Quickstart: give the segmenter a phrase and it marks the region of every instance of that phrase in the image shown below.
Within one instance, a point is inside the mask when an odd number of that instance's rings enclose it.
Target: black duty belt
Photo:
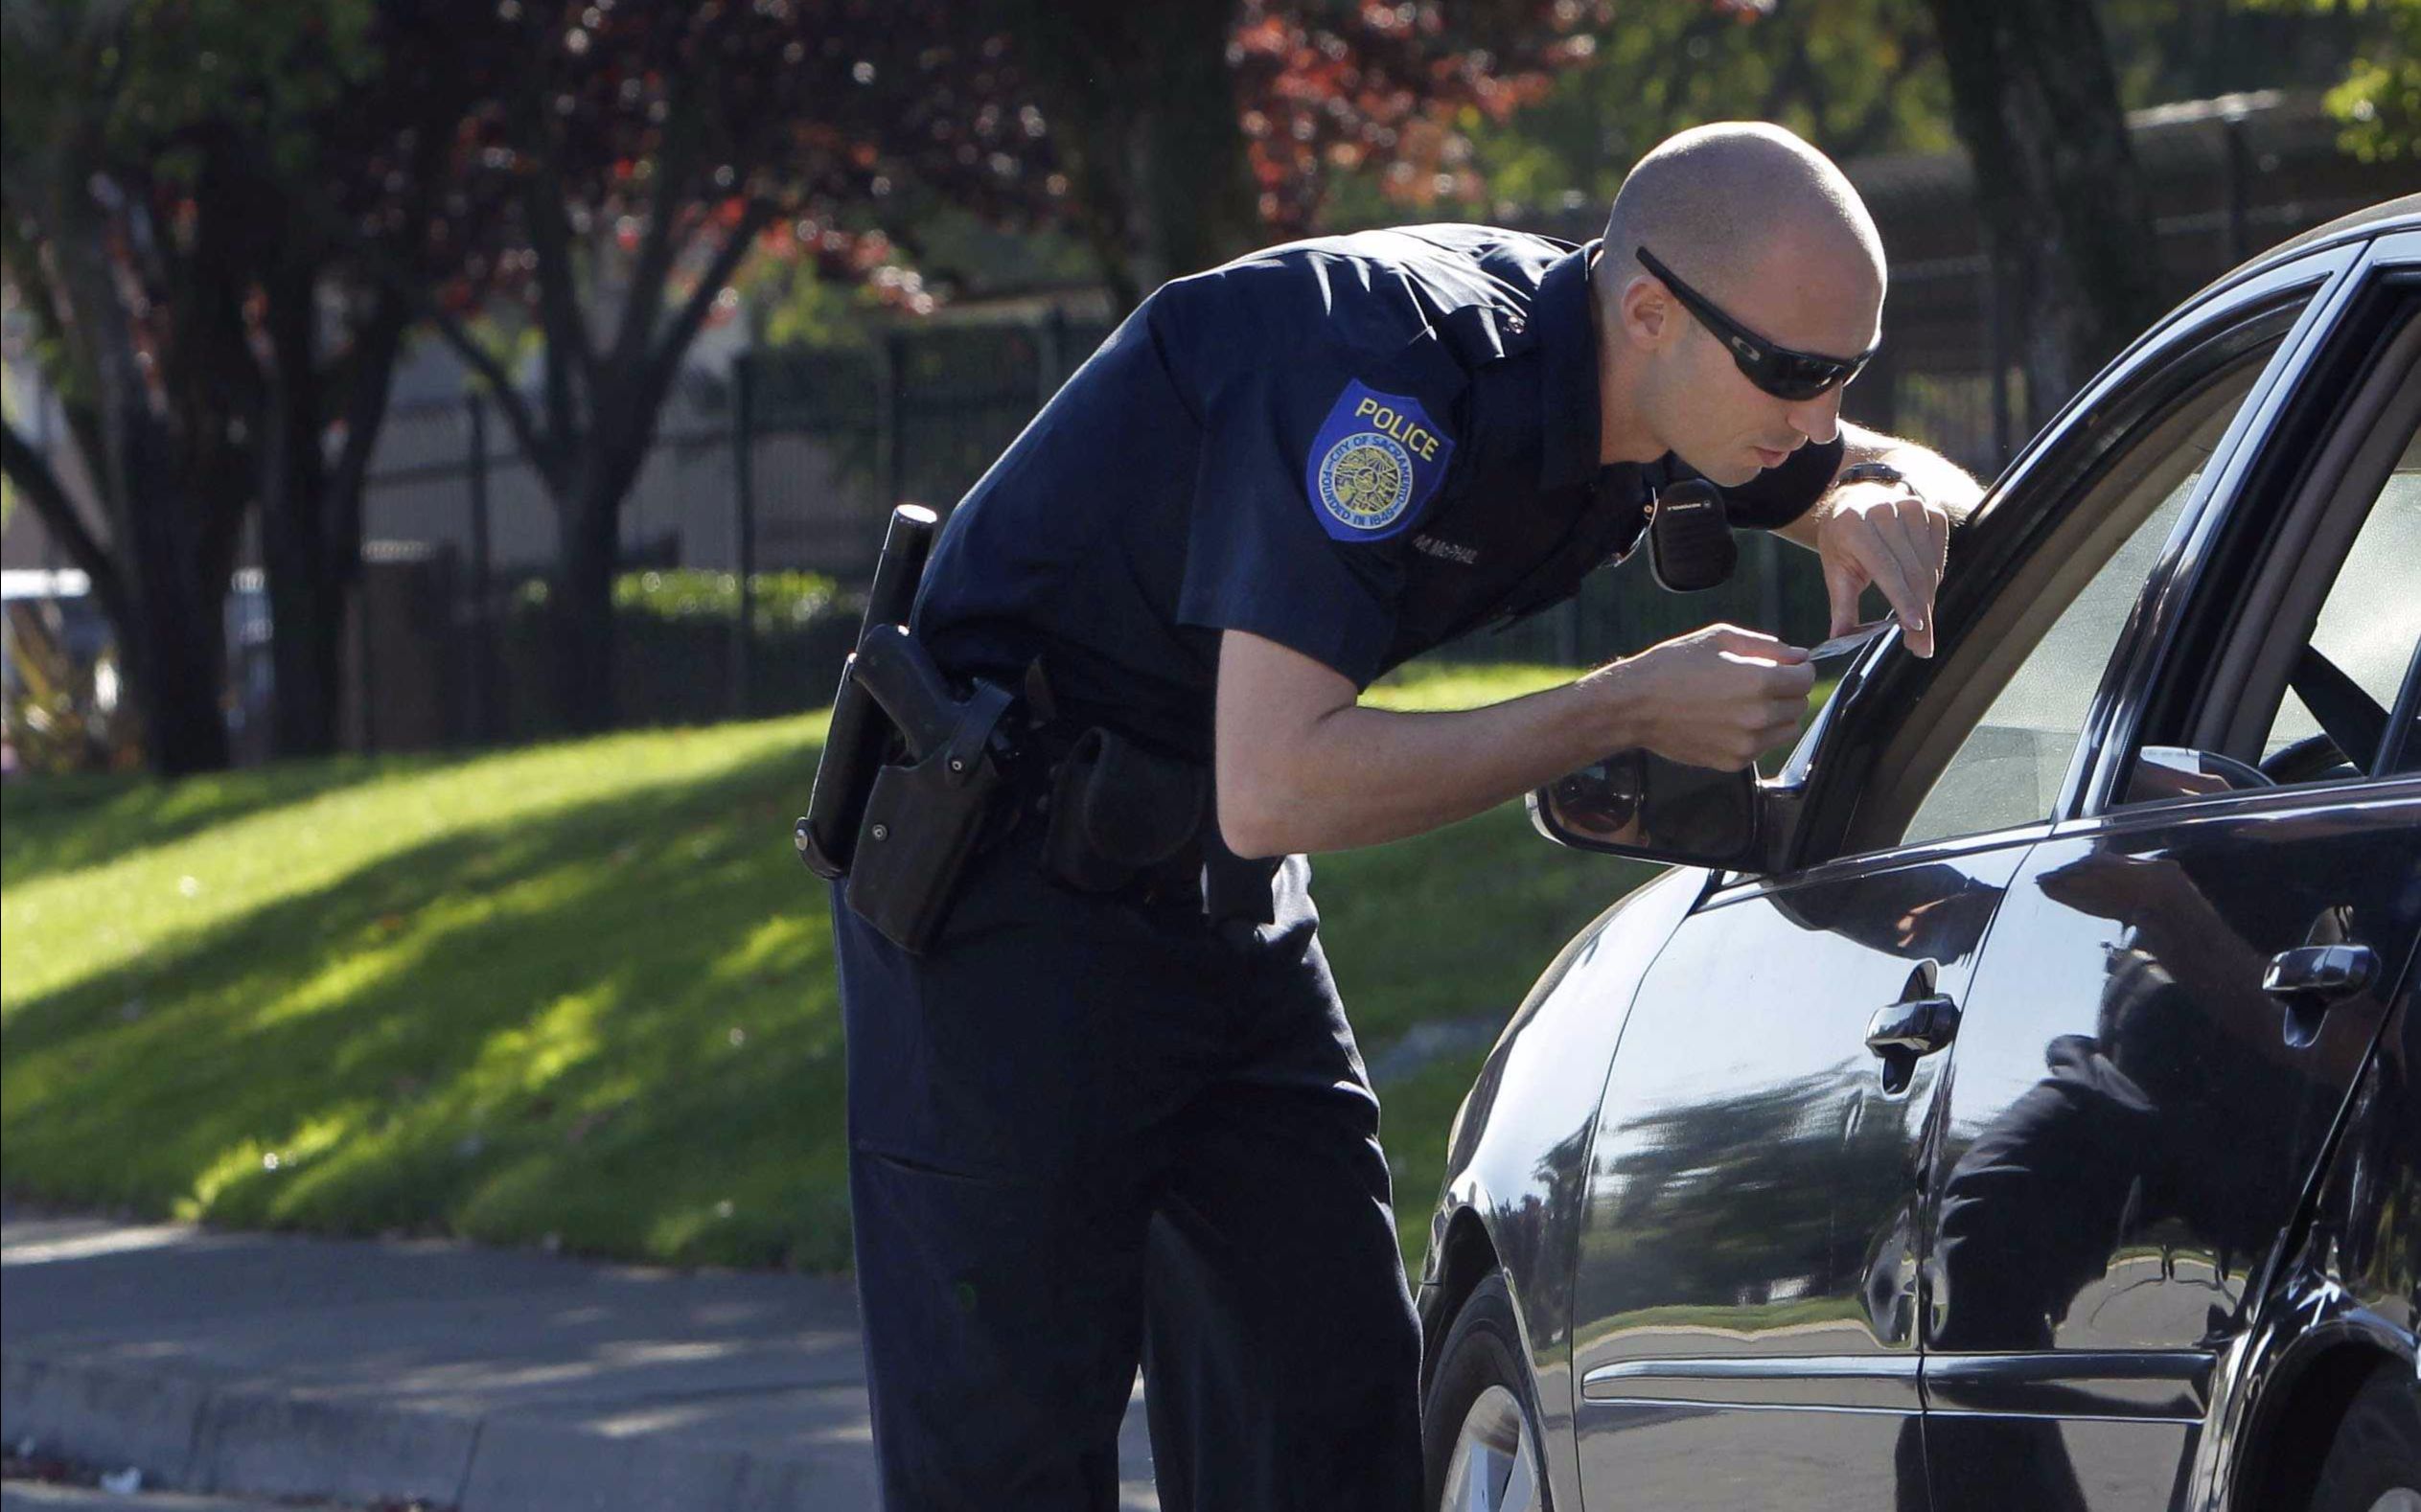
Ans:
[[[983,678],[956,677],[935,663],[904,624],[869,623],[843,674],[842,694],[878,707],[888,727],[859,740],[828,742],[818,799],[795,829],[802,858],[823,876],[845,879],[845,904],[903,950],[921,954],[938,939],[969,859],[1031,825],[1039,864],[1054,882],[1080,892],[1157,901],[1199,900],[1204,916],[1220,928],[1272,923],[1275,861],[1246,860],[1228,852],[1217,830],[1210,768],[1104,724],[1081,724],[1059,718],[1039,660],[1029,667],[1022,695]],[[835,769],[836,747],[853,758]]]

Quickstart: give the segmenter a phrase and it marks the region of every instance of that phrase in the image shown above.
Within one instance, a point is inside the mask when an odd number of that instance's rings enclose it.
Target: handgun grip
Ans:
[[[870,626],[864,633],[856,659],[856,682],[869,694],[902,735],[911,760],[919,761],[952,738],[962,710],[944,677],[904,626],[893,624]]]

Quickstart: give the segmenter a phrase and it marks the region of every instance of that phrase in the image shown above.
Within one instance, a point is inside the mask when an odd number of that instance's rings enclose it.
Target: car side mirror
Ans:
[[[1533,824],[1547,837],[1573,848],[1667,862],[1742,871],[1766,870],[1761,848],[1763,796],[1755,770],[1724,771],[1687,766],[1644,750],[1628,749],[1532,791],[1526,803]]]

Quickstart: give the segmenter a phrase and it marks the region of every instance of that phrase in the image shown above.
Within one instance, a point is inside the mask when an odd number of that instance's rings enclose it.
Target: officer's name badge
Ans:
[[[1407,526],[1441,484],[1454,445],[1415,399],[1376,392],[1356,379],[1347,384],[1312,443],[1305,485],[1324,529],[1338,540],[1362,541],[1385,538]]]

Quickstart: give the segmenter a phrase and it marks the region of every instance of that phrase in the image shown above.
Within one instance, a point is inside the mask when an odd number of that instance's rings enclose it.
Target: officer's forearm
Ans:
[[[1618,666],[1578,683],[1470,711],[1401,714],[1354,704],[1345,683],[1345,703],[1322,709],[1288,708],[1286,699],[1245,701],[1223,676],[1216,787],[1222,833],[1231,848],[1247,857],[1340,850],[1399,839],[1466,818],[1636,743],[1629,682]]]

